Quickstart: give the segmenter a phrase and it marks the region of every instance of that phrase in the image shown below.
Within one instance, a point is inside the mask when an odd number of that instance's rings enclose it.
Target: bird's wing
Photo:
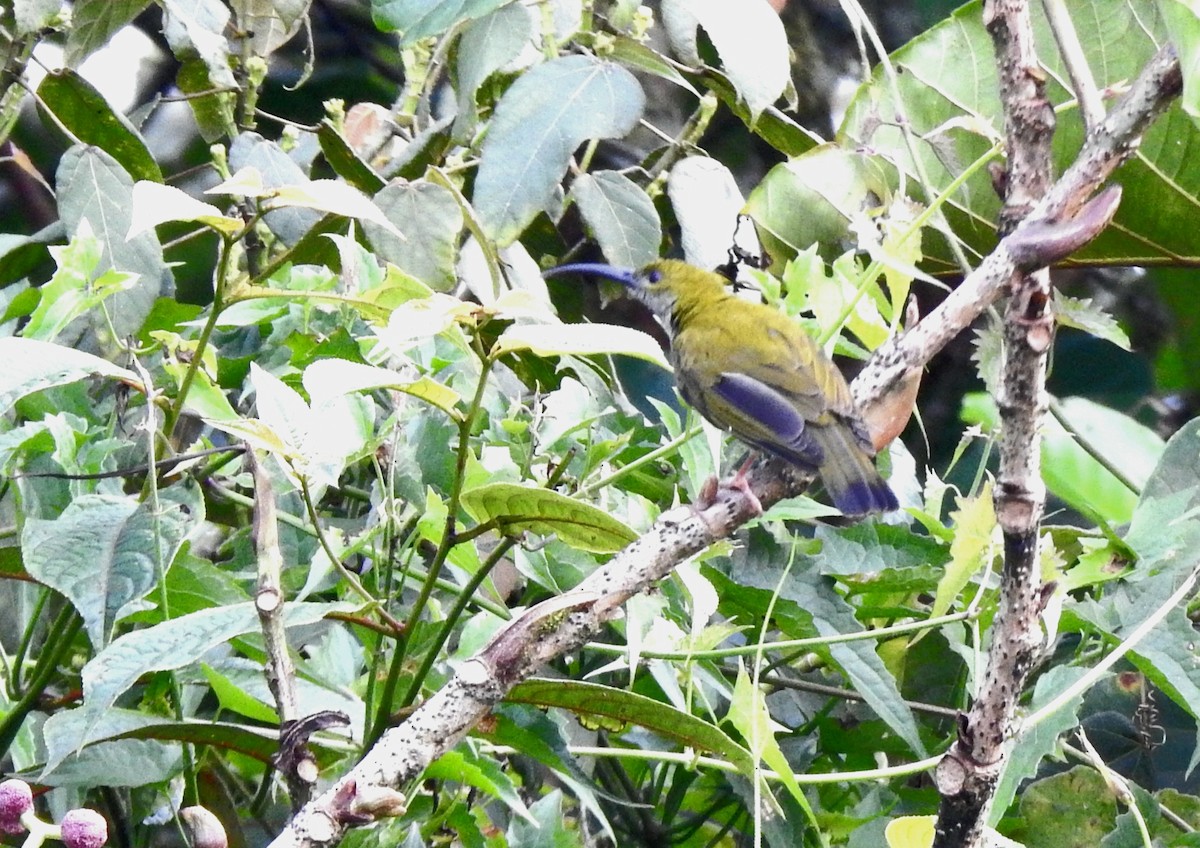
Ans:
[[[823,462],[824,453],[810,434],[805,417],[789,399],[775,389],[744,373],[722,372],[713,384],[712,390],[744,419],[742,424],[733,426],[733,430],[768,451],[783,453],[794,461],[816,466]]]
[[[766,307],[754,317],[761,319],[748,329],[752,337],[734,337],[726,325],[714,328],[707,326],[696,327],[705,340],[698,345],[696,336],[689,340],[689,348],[720,352],[720,357],[711,354],[706,372],[744,375],[783,397],[806,422],[828,423],[830,411],[840,416],[853,411],[853,403],[845,382],[837,368],[811,339],[786,316]]]

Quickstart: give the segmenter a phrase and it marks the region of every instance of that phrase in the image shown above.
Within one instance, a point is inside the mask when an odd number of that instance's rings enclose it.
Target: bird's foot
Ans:
[[[741,492],[745,495],[753,512],[757,516],[761,516],[764,510],[760,501],[751,488],[747,474],[750,461],[748,460],[735,474],[729,481],[724,484],[727,488],[731,488]]]
[[[694,505],[697,512],[702,512],[714,504],[721,489],[733,489],[742,493],[747,499],[751,509],[755,515],[761,515],[764,511],[760,501],[751,488],[746,473],[746,467],[744,466],[729,480],[721,483],[716,476],[709,477],[701,487]]]

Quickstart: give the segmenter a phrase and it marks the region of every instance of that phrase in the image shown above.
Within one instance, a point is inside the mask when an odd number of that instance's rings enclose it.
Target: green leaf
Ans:
[[[795,779],[792,769],[775,737],[775,731],[785,729],[771,719],[763,691],[755,686],[743,667],[739,667],[727,717],[746,741],[755,764],[761,760],[777,773],[786,788],[803,808],[808,809],[808,802]],[[743,775],[750,780],[756,779],[752,771]]]
[[[1130,519],[1137,501],[1136,487],[1141,486],[1163,452],[1162,440],[1154,432],[1130,417],[1084,398],[1074,397],[1058,403],[1057,410],[1075,433],[1069,433],[1055,417],[1048,417],[1043,432],[1041,455],[1043,474],[1049,491],[1073,506],[1094,513],[1113,523],[1123,523]],[[982,423],[988,430],[999,427],[997,410],[991,397],[969,394],[964,400],[963,419],[969,423]],[[1106,465],[1120,470],[1129,484],[1116,477]],[[1101,451],[1106,463],[1098,461],[1089,451]]]
[[[540,707],[556,707],[569,710],[584,718],[598,716],[638,725],[682,746],[707,751],[726,759],[747,775],[755,762],[750,752],[731,738],[721,728],[662,702],[636,693],[597,684],[566,679],[545,679],[535,678],[523,682],[514,687],[506,697],[507,702],[533,704]]]
[[[583,842],[577,828],[570,825],[563,806],[563,791],[556,788],[538,800],[531,808],[532,823],[525,818],[514,818],[508,827],[504,844],[512,848],[583,848]]]
[[[864,522],[849,527],[836,529],[818,524],[814,536],[822,542],[821,551],[812,557],[822,574],[845,577],[862,574],[870,581],[883,571],[915,569],[930,565],[943,565],[948,556],[945,546],[930,537],[916,535],[907,527],[868,522]]]
[[[969,258],[989,252],[996,242],[995,228],[1000,202],[982,159],[1000,155],[994,144],[1002,119],[992,41],[985,29],[981,3],[972,1],[895,52],[891,60],[899,73],[893,83],[878,67],[870,82],[859,88],[838,134],[844,145],[877,150],[904,172],[909,188],[918,182],[912,154],[919,156],[930,183],[922,186],[918,199],[941,194],[970,169],[972,174],[953,192],[944,208],[953,232],[964,241]],[[1175,105],[1149,127],[1134,156],[1111,177],[1137,202],[1122,204],[1111,227],[1061,264],[1089,266],[1099,263],[1120,265],[1177,264],[1200,256],[1200,233],[1186,221],[1200,198],[1200,168],[1188,153],[1200,142],[1200,131],[1179,105]],[[1071,20],[1098,88],[1121,87],[1134,78],[1169,35],[1156,5],[1139,0],[1077,0],[1070,5]],[[1069,77],[1041,5],[1032,3],[1033,35],[1047,79],[1046,95],[1059,112],[1052,150],[1054,173],[1061,173],[1076,158],[1086,132],[1066,83]],[[957,273],[957,267],[942,235],[927,239],[926,262],[930,269]],[[900,186],[899,175],[889,166],[891,186]],[[922,141],[909,148],[904,134]]]
[[[315,490],[336,483],[349,457],[363,448],[370,435],[374,421],[374,405],[367,399],[342,393],[331,395],[311,407],[296,391],[253,361],[250,365],[250,383],[254,388],[258,419],[210,421],[214,426],[250,441],[252,445],[277,455],[288,462],[289,466]]]
[[[512,0],[372,0],[371,5],[374,20],[379,29],[397,31],[401,37],[401,47],[420,39],[443,34],[458,23],[483,16],[507,4]]]
[[[624,35],[616,35],[612,43],[611,58],[632,69],[659,77],[676,85],[697,98],[701,96],[700,92],[678,68],[677,64],[647,44]],[[610,23],[612,19],[610,11]]]
[[[139,181],[134,185],[132,193],[133,217],[126,238],[132,238],[163,223],[174,221],[193,221],[205,224],[226,235],[231,235],[244,228],[244,222],[239,219],[226,216],[215,206],[198,200],[180,189],[156,182]]]
[[[1090,298],[1075,298],[1062,294],[1060,289],[1053,289],[1053,312],[1058,323],[1085,331],[1097,337],[1108,341],[1127,351],[1132,349],[1129,338],[1117,321]]]
[[[492,349],[492,356],[527,350],[542,356],[578,356],[619,354],[649,361],[669,371],[670,367],[657,342],[644,332],[616,325],[592,324],[514,324],[503,332]]]
[[[703,27],[720,57],[724,72],[750,110],[751,124],[760,113],[781,97],[790,81],[791,69],[788,42],[780,16],[765,0],[746,0],[732,4],[724,0],[663,0],[661,13],[666,31],[674,49],[687,63],[696,66],[701,64],[696,45],[696,25]]]
[[[795,256],[816,243],[840,251],[840,246],[849,233],[849,222],[888,194],[882,171],[874,158],[827,143],[773,167],[754,189],[747,200],[746,211],[755,221],[767,252],[779,261]],[[835,255],[831,252],[823,257],[829,260]]]
[[[31,235],[0,234],[0,287],[4,287],[31,275],[40,263],[46,259],[48,246],[63,242],[67,237],[66,228],[60,219]]]
[[[102,245],[94,235],[90,223],[84,218],[71,242],[64,247],[51,247],[50,252],[58,266],[52,278],[39,289],[39,300],[22,332],[26,338],[44,341],[54,341],[77,319],[87,314],[117,292],[130,288],[136,281],[132,275],[112,271],[102,275],[94,274],[101,258]]]
[[[204,674],[222,709],[227,710],[251,720],[269,725],[278,725],[279,719],[276,709],[240,688],[224,674],[206,663],[201,665]]]
[[[88,787],[100,784],[117,787],[134,787],[166,782],[179,773],[182,757],[181,745],[157,741],[114,738],[153,727],[165,720],[134,710],[110,709],[89,732],[82,722],[83,710],[58,711],[44,726],[43,733],[47,748],[47,758],[57,764],[42,771],[38,781],[51,786],[75,786]]]
[[[634,75],[618,65],[581,54],[554,59],[523,74],[500,99],[482,148],[473,201],[483,232],[503,246],[513,242],[531,220],[550,202],[577,146],[590,139],[620,137],[631,131],[641,115],[645,97]]]
[[[28,36],[40,37],[40,31],[51,26],[62,11],[62,6],[54,0],[14,0],[11,7],[16,25],[14,34],[5,33],[4,38],[6,42],[14,36],[23,39]]]
[[[358,189],[369,194],[375,194],[385,186],[385,182],[367,163],[362,160],[346,140],[327,118],[321,122],[317,130],[317,137],[324,157],[336,174]]]
[[[51,387],[68,384],[92,375],[110,377],[140,386],[140,381],[134,373],[92,354],[48,342],[10,337],[0,339],[0,361],[6,364],[0,371],[0,414],[7,413],[20,398]]]
[[[1090,767],[1079,765],[1068,771],[1035,782],[1024,788],[1019,807],[1021,817],[1042,846],[1073,845],[1099,845],[1102,838],[1110,829],[1118,811],[1116,800],[1101,774]]]
[[[995,536],[998,525],[994,509],[991,483],[989,479],[976,497],[959,497],[957,510],[950,514],[954,524],[954,534],[950,547],[950,561],[939,584],[930,615],[936,617],[945,614],[972,576],[981,570],[990,567],[996,552]]]
[[[1135,487],[1143,487],[1164,452],[1164,442],[1154,431],[1125,414],[1080,397],[1072,397],[1059,403],[1057,409],[1075,435],[1069,433],[1056,421],[1045,428],[1043,448],[1044,475],[1051,490],[1070,503],[1085,505],[1113,523],[1129,521],[1138,495],[1117,478],[1084,448],[1085,443],[1092,450],[1099,451],[1108,465],[1117,469]]]
[[[505,533],[528,531],[544,535],[557,535],[565,544],[594,553],[616,552],[637,539],[632,530],[607,512],[589,504],[550,490],[510,483],[492,483],[464,492],[462,496],[462,506],[478,523],[496,519]]]
[[[775,605],[776,616],[789,615],[787,638],[818,636],[829,637],[863,631],[850,604],[832,589],[827,581],[815,580],[808,569],[794,570],[783,585],[779,586],[779,574],[787,561],[783,549],[774,543],[760,542],[755,538],[756,555],[752,558],[739,554],[731,568],[735,578],[713,571],[704,572],[712,581],[729,616],[747,614],[759,617],[765,614],[773,593],[778,587],[780,600]],[[895,734],[921,756],[925,755],[913,715],[900,693],[896,682],[871,642],[856,641],[834,643],[817,649],[840,668],[856,690]]]
[[[209,66],[199,58],[192,57],[182,60],[176,78],[176,83],[181,91],[186,95],[202,138],[209,143],[235,135],[237,131],[235,115],[236,92],[222,88],[213,82],[215,74]]]
[[[52,760],[60,760],[78,749],[109,739],[140,739],[183,742],[238,753],[268,764],[278,749],[278,729],[255,727],[208,719],[177,722],[138,712],[113,707],[87,732],[81,721],[87,717],[82,710],[60,711],[49,718],[43,731],[49,748],[48,755]],[[323,755],[319,759],[329,760],[329,751],[318,734],[310,740],[310,747]],[[108,722],[114,715],[118,720]]]
[[[1058,750],[1060,737],[1079,724],[1078,711],[1083,701],[1083,694],[1080,695],[1034,727],[1022,726],[996,787],[989,822],[995,825],[1008,809],[1020,786],[1035,776],[1043,759]],[[1051,701],[1085,674],[1087,669],[1065,666],[1057,666],[1050,669],[1038,679],[1028,712],[1032,712]]]
[[[513,780],[497,761],[487,756],[479,756],[464,745],[445,753],[425,769],[422,779],[434,779],[458,783],[473,787],[501,801],[517,816],[531,822],[536,823],[522,799]]]
[[[197,486],[190,482],[160,491],[157,511],[149,500],[139,503],[135,498],[88,494],[75,499],[56,520],[28,519],[21,536],[25,565],[31,576],[64,595],[80,613],[93,646],[99,651],[107,645],[117,621],[146,606],[142,600],[168,569],[185,537],[204,519],[204,503]]]
[[[406,393],[423,400],[457,418],[459,414],[456,408],[461,400],[460,395],[451,388],[426,377],[413,381],[402,380],[397,372],[384,368],[360,364],[345,360],[329,358],[316,361],[306,368],[302,379],[304,387],[315,407],[347,393],[387,389]]]
[[[610,263],[619,267],[638,268],[658,258],[662,236],[660,222],[652,201],[643,189],[627,177],[616,171],[600,171],[578,176],[572,185],[571,195],[579,207],[581,215]]]
[[[142,675],[157,671],[180,669],[196,661],[213,649],[236,638],[259,630],[261,625],[253,601],[242,604],[208,609],[122,635],[89,661],[81,671],[84,699],[79,727],[92,728],[111,709],[117,698],[131,687]],[[316,623],[330,613],[354,611],[355,604],[339,603],[296,603],[287,605],[284,615],[286,627]],[[60,756],[48,758],[46,769],[51,771],[62,760]],[[82,744],[82,737],[66,747],[73,750]]]
[[[67,41],[64,61],[67,66],[77,68],[89,55],[108,43],[119,30],[134,20],[140,12],[150,4],[149,0],[78,0],[72,6],[70,27],[67,32]],[[58,5],[53,3],[54,9],[58,11]]]
[[[1154,544],[1162,541],[1163,518],[1177,518],[1182,512],[1177,512],[1175,516],[1150,514],[1160,504],[1179,494],[1189,499],[1183,502],[1190,506],[1194,505],[1200,473],[1200,419],[1193,419],[1170,438],[1157,464],[1144,484],[1128,537],[1129,543],[1145,556],[1147,550],[1156,549]],[[1144,535],[1147,543],[1140,547],[1137,543]]]
[[[246,34],[248,49],[258,56],[267,57],[288,41],[299,31],[312,0],[231,0],[230,5],[234,12],[237,25],[240,31]]]
[[[481,85],[492,75],[514,61],[525,48],[532,46],[535,29],[535,23],[532,11],[521,3],[512,3],[472,22],[466,27],[458,46],[456,88],[459,108],[454,127],[454,137],[467,142],[475,130],[478,114],[476,94]]]
[[[728,262],[728,250],[735,241],[739,218],[746,204],[733,173],[721,162],[707,156],[693,155],[683,159],[671,168],[668,183],[668,194],[680,231],[679,239],[687,261],[700,267],[713,268]]]
[[[115,111],[100,93],[80,75],[69,69],[61,69],[46,75],[37,91],[40,101],[73,136],[77,141],[100,148],[110,155],[134,178],[162,182],[162,174],[157,163],[140,134],[125,116]]]
[[[409,182],[398,180],[390,183],[375,195],[374,201],[392,226],[391,230],[365,220],[363,230],[381,259],[391,263],[436,291],[449,292],[456,284],[455,261],[459,239],[464,223],[462,211],[454,194],[444,187],[424,181]],[[394,232],[404,233],[404,238],[398,238]]]
[[[229,42],[225,34],[231,24],[229,8],[219,0],[161,0],[165,12],[163,34],[176,57],[186,64],[193,58],[199,59],[204,73],[192,72],[187,77],[197,83],[202,76],[208,83],[208,89],[186,89],[184,90],[239,89],[239,84],[234,76],[230,61]],[[221,96],[231,107],[234,94]],[[231,120],[230,128],[235,129]]]
[[[308,176],[275,142],[266,140],[256,133],[243,132],[230,144],[229,165],[237,178],[257,174],[260,186],[254,191],[245,186],[237,191],[241,196],[255,196],[290,185],[299,185],[308,181]],[[270,210],[264,217],[269,228],[287,247],[295,246],[321,219],[319,212],[297,205]],[[235,179],[226,182],[232,185]]]
[[[63,155],[56,173],[59,212],[71,234],[77,232],[83,220],[89,221],[104,249],[98,268],[102,271],[113,270],[137,275],[136,284],[113,295],[107,303],[108,322],[94,312],[89,314],[93,333],[101,341],[108,337],[110,320],[113,332],[120,338],[137,334],[157,299],[173,291],[174,280],[163,258],[162,246],[153,232],[145,232],[132,238],[127,237],[133,217],[132,180],[123,168],[107,153],[97,148],[74,146]]]
[[[1195,0],[1158,0],[1156,5],[1163,18],[1170,42],[1177,52],[1183,73],[1183,94],[1180,101],[1184,109],[1194,122],[1200,121],[1200,18]]]

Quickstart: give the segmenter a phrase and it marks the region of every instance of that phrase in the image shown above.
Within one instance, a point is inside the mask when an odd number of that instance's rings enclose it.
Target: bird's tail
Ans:
[[[863,516],[871,513],[892,511],[899,507],[896,497],[879,473],[870,454],[858,441],[848,427],[834,426],[811,428],[810,432],[823,451],[824,457],[818,471],[824,487],[839,510],[847,516]]]

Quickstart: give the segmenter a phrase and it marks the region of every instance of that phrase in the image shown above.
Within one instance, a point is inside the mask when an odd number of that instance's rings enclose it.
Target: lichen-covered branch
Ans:
[[[684,560],[729,534],[753,515],[747,497],[729,490],[702,512],[683,507],[662,515],[648,532],[570,592],[533,607],[505,627],[480,653],[461,665],[451,680],[417,709],[402,725],[388,730],[360,762],[331,789],[304,806],[271,848],[312,848],[337,844],[348,827],[402,812],[404,800],[397,791],[409,781],[417,779],[429,764],[456,745],[514,686],[549,661],[584,644],[635,594],[648,590]],[[759,468],[750,481],[766,506],[795,491],[777,475]]]
[[[995,500],[1005,545],[999,607],[993,628],[987,668],[977,699],[959,721],[957,737],[940,762],[934,778],[941,798],[934,848],[970,848],[984,844],[986,818],[1017,727],[1016,707],[1042,643],[1040,619],[1044,601],[1038,566],[1039,528],[1046,498],[1040,467],[1041,426],[1049,404],[1045,386],[1048,355],[1054,332],[1049,271],[1044,268],[1016,272],[1011,276],[1005,317],[1003,371],[998,401],[1002,425],[1000,464]],[[1000,234],[1012,233],[1046,194],[1052,178],[1051,143],[1055,121],[1053,107],[1045,95],[1045,78],[1034,49],[1032,24],[1027,0],[990,0],[984,4],[985,25],[992,36],[997,57],[1001,101],[1004,108],[1008,155],[1004,202],[999,221]]]

